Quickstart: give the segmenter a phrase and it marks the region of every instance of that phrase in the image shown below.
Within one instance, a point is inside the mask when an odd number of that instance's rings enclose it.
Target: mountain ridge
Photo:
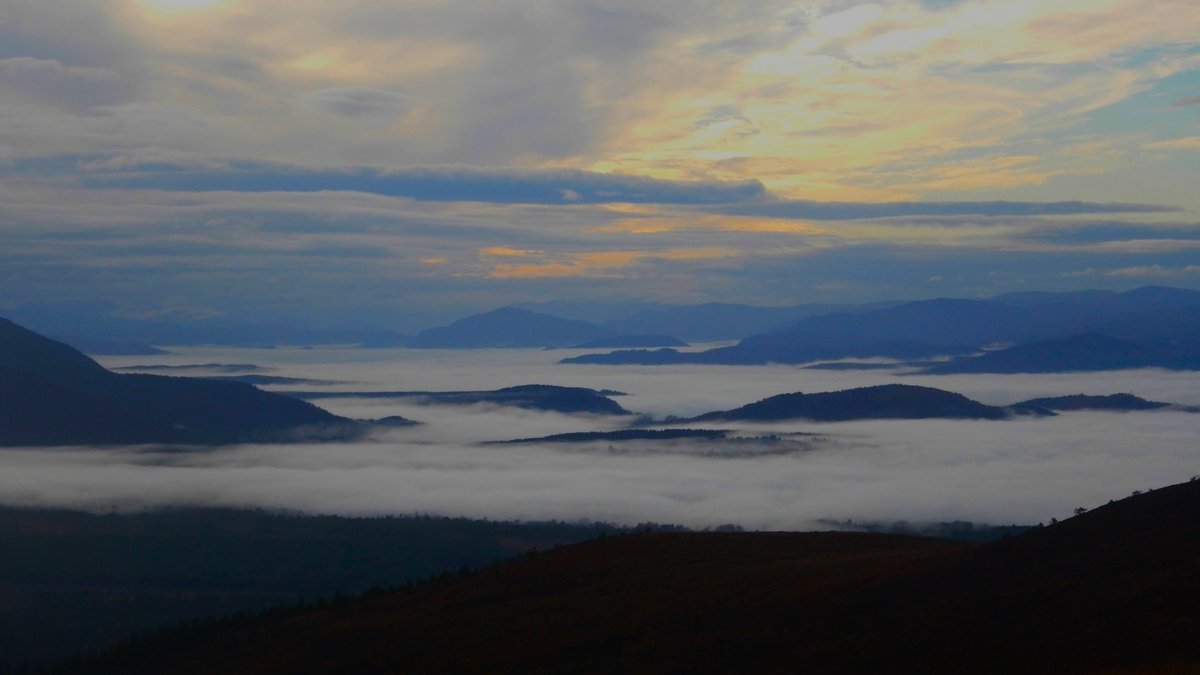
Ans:
[[[971,361],[970,354],[999,343],[1022,345],[1094,333],[1129,341],[1155,353],[1141,358],[1147,365],[1191,369],[1200,368],[1200,291],[1149,286],[1121,293],[1029,294],[1015,296],[1012,304],[995,299],[979,300],[945,298],[910,302],[880,309],[854,313],[844,312],[808,317],[780,330],[746,337],[735,345],[699,352],[625,350],[567,358],[561,363],[662,365],[673,364],[755,365],[771,363],[789,364],[863,357],[887,357],[905,360],[927,359],[943,356],[958,356],[963,364]],[[1075,369],[1094,370],[1110,367],[1102,357],[1090,365],[1081,362]],[[944,372],[936,367],[926,372]]]
[[[266,392],[244,383],[194,378],[114,373],[67,345],[45,337],[5,319],[0,319],[0,412],[0,445],[59,445],[158,443],[220,444],[253,441],[315,440],[361,434],[367,429],[366,424],[338,416],[306,402]]]

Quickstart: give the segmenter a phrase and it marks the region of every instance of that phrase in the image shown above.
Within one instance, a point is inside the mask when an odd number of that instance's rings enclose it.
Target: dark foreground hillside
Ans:
[[[114,656],[100,672],[248,673],[382,673],[469,672],[504,673],[659,672],[666,673],[925,672],[948,673],[1197,672],[1200,659],[1200,482],[1192,482],[1133,497],[1024,535],[985,545],[963,545],[932,539],[854,533],[703,533],[618,536],[579,544],[407,591],[221,626],[143,644]]]
[[[356,595],[370,588],[411,583],[466,566],[478,566],[533,550],[621,531],[613,526],[546,522],[520,523],[420,516],[351,518],[223,509],[176,509],[103,515],[61,510],[0,508],[0,673],[21,672],[21,664],[41,665],[75,654],[105,649],[129,640],[132,635],[163,626],[342,595]]]

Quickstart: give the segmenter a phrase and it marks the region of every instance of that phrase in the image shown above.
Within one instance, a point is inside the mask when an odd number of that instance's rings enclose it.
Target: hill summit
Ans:
[[[917,419],[940,418],[963,419],[1005,419],[1015,413],[1053,414],[1042,410],[1005,408],[986,405],[959,394],[929,387],[898,384],[886,384],[875,386],[812,394],[794,393],[777,395],[731,410],[706,413],[689,421],[735,420],[752,421],[776,421],[798,419],[833,422],[866,419]]]

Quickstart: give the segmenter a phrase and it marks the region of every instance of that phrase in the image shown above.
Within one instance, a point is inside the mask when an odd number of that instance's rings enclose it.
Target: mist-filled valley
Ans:
[[[489,390],[536,382],[624,393],[611,397],[636,415],[565,414],[490,404],[437,405],[410,398],[323,398],[315,403],[335,414],[364,420],[399,415],[422,424],[381,430],[359,441],[207,447],[137,446],[10,448],[0,454],[0,500],[4,505],[76,508],[102,512],[173,506],[251,507],[337,515],[429,514],[515,520],[555,519],[633,524],[650,521],[704,528],[730,523],[753,529],[815,529],[828,522],[965,521],[997,524],[1047,522],[1119,496],[1188,479],[1195,471],[1193,440],[1200,435],[1200,414],[1181,410],[1065,412],[1056,416],[985,420],[866,420],[846,422],[713,422],[683,426],[725,430],[724,437],[553,442],[490,443],[579,432],[621,430],[636,421],[649,428],[666,428],[664,420],[739,406],[784,392],[825,392],[894,382],[943,388],[995,406],[1045,396],[1130,392],[1146,398],[1186,405],[1200,404],[1192,373],[1154,370],[1028,375],[906,376],[903,370],[814,370],[796,366],[592,366],[559,364],[565,350],[244,349],[176,346],[169,355],[104,357],[107,368],[208,376],[237,370],[306,381],[267,389],[345,392]]]

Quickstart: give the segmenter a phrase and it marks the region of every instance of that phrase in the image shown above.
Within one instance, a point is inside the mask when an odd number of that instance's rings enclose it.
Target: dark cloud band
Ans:
[[[881,203],[823,202],[797,200],[728,205],[717,210],[723,214],[785,219],[830,220],[848,220],[918,216],[1029,216],[1119,213],[1154,213],[1179,211],[1178,207],[1137,203],[1101,203],[1077,201],[1039,202],[1000,201],[980,202],[887,202]]]
[[[387,169],[360,167],[331,170],[245,162],[231,164],[227,170],[172,170],[167,166],[160,170],[87,174],[80,179],[87,187],[151,189],[192,192],[209,191],[276,192],[353,191],[429,201],[466,201],[538,204],[607,203],[645,203],[710,205],[761,199],[767,192],[759,181],[726,182],[708,181],[684,182],[625,175],[569,170],[434,168]]]

